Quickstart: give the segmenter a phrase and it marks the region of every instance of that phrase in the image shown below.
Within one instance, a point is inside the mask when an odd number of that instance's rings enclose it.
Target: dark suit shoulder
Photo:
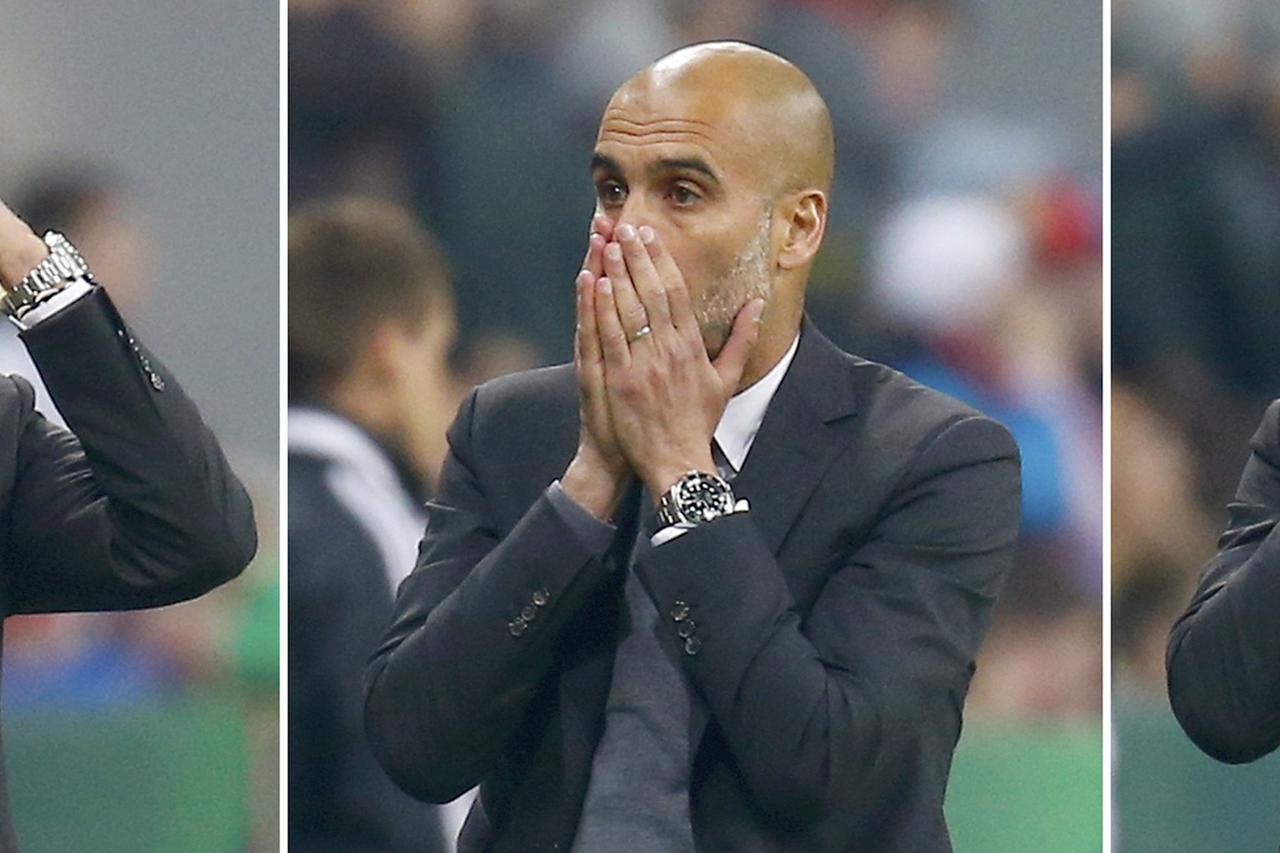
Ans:
[[[290,560],[289,570],[291,593],[305,590],[313,594],[331,594],[354,587],[385,586],[381,554],[368,532],[333,493],[325,477],[332,464],[320,457],[291,453],[289,457],[289,506],[288,533]]]
[[[579,420],[576,379],[573,364],[535,369],[494,379],[476,388],[471,399],[471,412],[462,414],[468,429],[467,437],[473,473],[491,487],[507,494],[518,483],[519,500],[515,503],[521,513],[543,488],[562,473],[572,456],[578,440]]]
[[[17,374],[0,375],[0,412],[7,412],[13,409],[21,417],[28,415],[34,411],[35,401],[35,392],[33,387],[27,379]]]
[[[962,434],[969,444],[980,443],[1000,455],[1017,455],[1016,445],[1007,427],[972,406],[920,382],[898,370],[880,363],[849,355],[847,361],[862,425],[880,446],[910,448],[920,451],[944,437],[951,439]]]
[[[1276,400],[1269,406],[1259,427],[1252,438],[1251,445],[1253,451],[1264,458],[1274,466],[1280,467],[1280,400]]]
[[[494,420],[509,424],[535,424],[559,421],[568,416],[572,417],[576,426],[577,411],[576,380],[572,363],[534,369],[496,378],[476,387],[474,421],[482,424]]]
[[[24,424],[31,418],[35,411],[35,390],[27,379],[16,375],[0,375],[0,441],[10,440],[12,448],[16,448],[18,437]]]

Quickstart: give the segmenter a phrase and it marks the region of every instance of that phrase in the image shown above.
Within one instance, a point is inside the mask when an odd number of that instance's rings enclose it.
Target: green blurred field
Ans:
[[[245,733],[243,700],[226,694],[201,697],[172,706],[143,707],[115,714],[65,712],[9,719],[5,731],[15,817],[26,853],[181,851],[185,853],[238,853],[245,850],[253,809],[246,778],[250,749]],[[971,724],[967,728],[956,757],[947,807],[957,853],[1074,853],[1101,850],[1101,732],[1099,724],[1054,727]]]
[[[1102,728],[1100,721],[1058,726],[1023,724],[996,724],[971,721],[966,725],[955,759],[945,808],[956,853],[1079,853],[1102,850],[1102,799],[1103,795]]]
[[[1152,699],[1140,701],[1115,699],[1114,749],[1114,791],[1115,853],[1248,853],[1253,850],[1274,853],[1280,845],[1280,754],[1274,754],[1254,764],[1236,767],[1219,764],[1198,752],[1178,727],[1165,702]]]

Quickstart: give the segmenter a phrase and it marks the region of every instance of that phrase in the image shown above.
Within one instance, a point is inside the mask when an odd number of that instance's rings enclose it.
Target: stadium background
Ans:
[[[258,557],[243,578],[197,602],[144,614],[16,618],[6,622],[3,693],[4,736],[15,820],[25,851],[261,851],[278,849],[278,583],[277,564],[279,289],[279,11],[274,3],[250,2],[72,3],[5,3],[0,26],[0,197],[22,209],[56,187],[65,195],[79,186],[102,186],[101,198],[68,231],[100,249],[88,256],[101,270],[132,270],[126,281],[103,280],[125,304],[125,315],[182,380],[254,495],[261,543]],[[11,355],[16,338],[6,324],[0,351]]]
[[[1280,309],[1280,6],[1270,0],[1205,4],[1175,0],[1118,0],[1113,4],[1112,149],[1112,339],[1113,343],[1112,550],[1114,837],[1118,853],[1273,849],[1280,835],[1280,755],[1241,769],[1219,765],[1198,752],[1183,735],[1167,706],[1163,655],[1169,627],[1185,605],[1227,519],[1226,509],[1248,455],[1248,442],[1270,401],[1280,395],[1277,325]]]
[[[599,113],[613,88],[637,69],[679,45],[718,38],[744,38],[782,53],[808,72],[831,105],[837,130],[838,162],[830,230],[810,287],[810,312],[822,329],[850,351],[888,362],[974,403],[1012,426],[1024,456],[1024,538],[1017,568],[978,666],[947,806],[958,851],[1099,850],[1102,839],[1102,541],[1101,300],[1102,8],[1040,0],[717,0],[702,2],[456,0],[440,4],[294,0],[289,3],[289,202],[352,193],[404,202],[438,237],[452,265],[460,331],[453,375],[439,378],[459,389],[499,373],[568,358],[573,326],[572,280],[580,262],[592,200],[587,165]]]

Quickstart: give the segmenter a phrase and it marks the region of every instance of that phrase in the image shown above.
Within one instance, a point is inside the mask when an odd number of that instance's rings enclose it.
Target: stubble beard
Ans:
[[[708,355],[713,360],[717,357],[730,336],[736,316],[746,303],[756,298],[764,298],[767,307],[774,285],[771,260],[772,204],[767,204],[759,220],[754,233],[735,257],[729,268],[711,281],[694,304],[694,311]]]

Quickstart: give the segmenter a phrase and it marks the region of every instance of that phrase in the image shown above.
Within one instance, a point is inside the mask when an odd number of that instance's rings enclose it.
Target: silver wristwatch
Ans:
[[[43,260],[20,282],[0,298],[0,310],[18,319],[30,309],[59,292],[72,282],[80,280],[93,283],[93,276],[85,260],[70,242],[60,233],[49,231],[44,234],[43,240],[49,250],[49,255]]]
[[[686,473],[661,496],[656,514],[660,527],[673,526],[691,526],[705,523],[733,512],[735,503],[732,488],[726,480],[714,474],[693,470]]]

